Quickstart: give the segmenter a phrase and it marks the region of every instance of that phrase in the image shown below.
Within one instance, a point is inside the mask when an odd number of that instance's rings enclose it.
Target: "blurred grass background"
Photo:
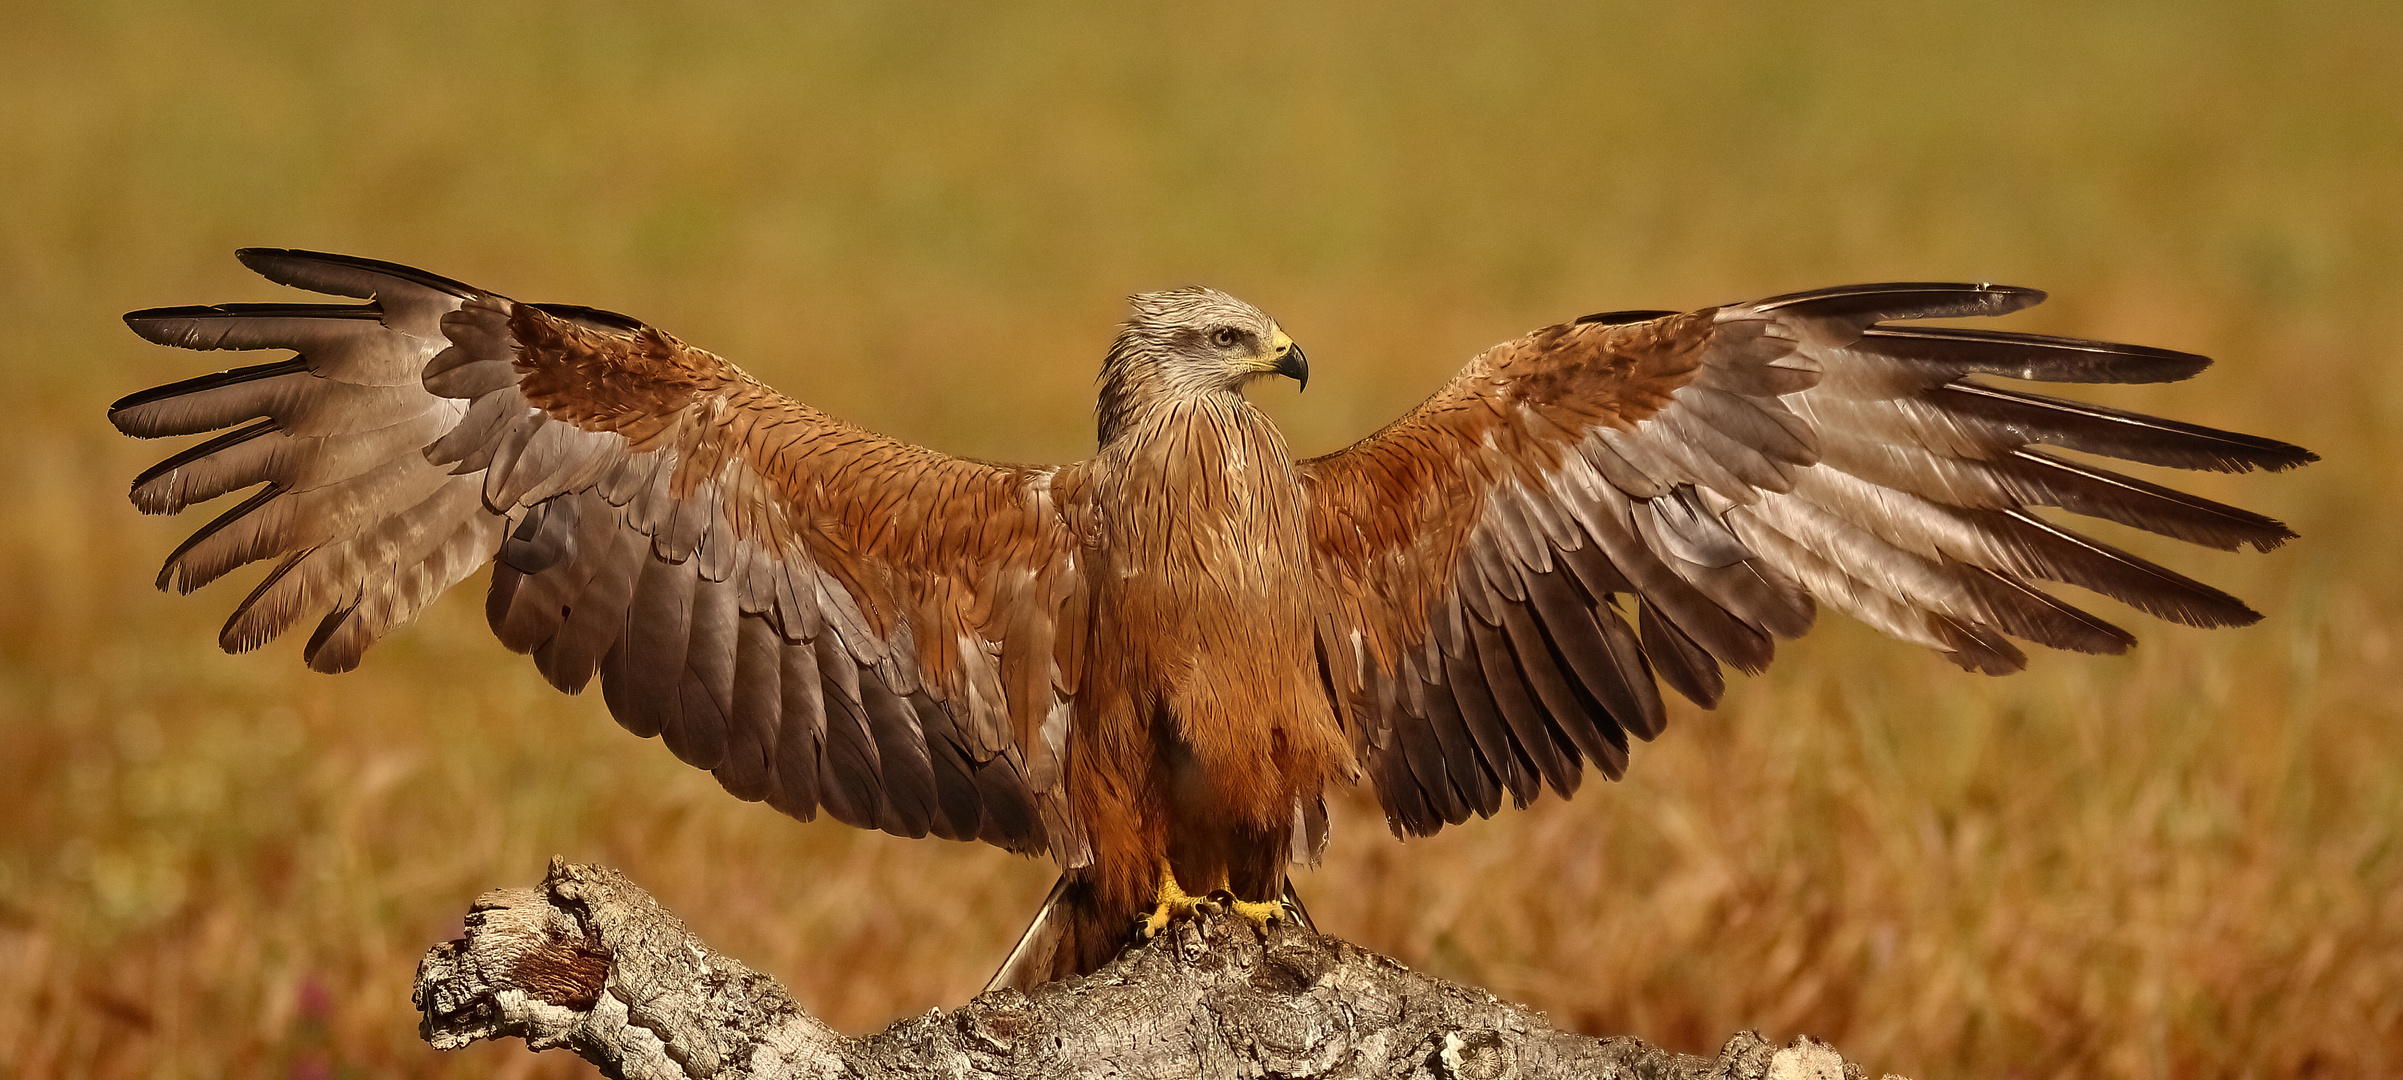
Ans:
[[[2124,615],[2147,639],[2129,658],[2044,657],[2019,678],[1983,680],[1833,619],[1712,715],[1686,709],[1621,783],[1402,846],[1363,800],[1342,805],[1333,851],[1299,886],[1326,930],[1547,1010],[1559,1023],[1706,1052],[1740,1026],[1827,1037],[1870,1067],[1927,1077],[2391,1075],[2403,1068],[2403,814],[2396,333],[2403,286],[2403,9],[2391,3],[1683,4],[1024,4],[20,3],[0,9],[0,314],[10,434],[0,473],[0,1067],[0,1077],[590,1075],[580,1061],[503,1046],[440,1055],[418,1044],[406,991],[415,960],[484,889],[532,883],[552,853],[623,867],[716,944],[783,979],[811,1009],[853,1032],[966,998],[991,970],[1052,877],[1046,863],[781,819],[612,725],[596,697],[561,699],[487,638],[473,596],[456,597],[340,679],[306,674],[291,643],[238,659],[215,653],[212,631],[245,585],[174,600],[148,588],[156,562],[199,521],[140,520],[122,499],[128,478],[171,448],[116,438],[101,416],[116,395],[219,365],[136,341],[115,317],[138,306],[278,297],[228,258],[236,245],[312,246],[414,263],[521,297],[620,308],[732,357],[796,396],[893,435],[980,457],[1063,461],[1089,450],[1091,377],[1128,291],[1207,281],[1262,304],[1308,345],[1319,376],[1307,398],[1265,393],[1302,452],[1330,450],[1399,414],[1484,344],[1587,310],[1687,306],[1854,280],[1989,279],[2053,289],[2057,299],[2008,325],[2209,352],[2223,364],[2191,384],[2110,390],[2107,401],[2308,443],[2328,460],[2295,476],[2193,479],[2191,485],[2289,519],[2306,538],[2268,558],[2143,548],[2250,598],[2270,619],[2242,632],[2198,633]]]

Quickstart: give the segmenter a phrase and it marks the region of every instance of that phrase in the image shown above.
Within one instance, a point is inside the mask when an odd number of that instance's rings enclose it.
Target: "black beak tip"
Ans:
[[[1279,359],[1275,370],[1279,374],[1295,379],[1301,390],[1306,390],[1309,377],[1309,369],[1306,357],[1299,345],[1291,345]]]

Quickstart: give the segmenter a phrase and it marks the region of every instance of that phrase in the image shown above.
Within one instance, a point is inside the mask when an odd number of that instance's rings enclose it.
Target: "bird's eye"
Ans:
[[[1234,327],[1219,327],[1211,333],[1210,339],[1215,346],[1222,348],[1232,348],[1242,340],[1243,334]]]

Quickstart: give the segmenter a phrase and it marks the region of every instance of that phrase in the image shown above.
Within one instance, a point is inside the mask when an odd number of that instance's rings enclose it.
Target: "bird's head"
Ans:
[[[1130,296],[1131,314],[1104,360],[1098,409],[1101,440],[1106,443],[1135,416],[1151,404],[1238,392],[1251,381],[1264,375],[1285,375],[1306,387],[1309,366],[1301,348],[1267,315],[1241,300],[1209,288],[1190,287]]]
[[[1221,292],[1200,286],[1140,294],[1128,298],[1133,311],[1104,362],[1104,381],[1123,375],[1155,380],[1170,391],[1237,390],[1263,375],[1285,375],[1306,386],[1309,371],[1304,353],[1273,320],[1253,306]]]

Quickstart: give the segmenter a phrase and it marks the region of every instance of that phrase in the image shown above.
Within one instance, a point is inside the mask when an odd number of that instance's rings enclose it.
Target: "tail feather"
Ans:
[[[1289,877],[1285,882],[1279,899],[1284,907],[1293,914],[1300,928],[1312,934],[1318,934],[1317,929],[1293,886]]]
[[[1033,918],[1011,951],[982,990],[989,991],[1006,988],[1026,990],[1058,977],[1059,960],[1074,954],[1070,938],[1073,920],[1069,897],[1073,887],[1070,877],[1064,875],[1057,879]]]

